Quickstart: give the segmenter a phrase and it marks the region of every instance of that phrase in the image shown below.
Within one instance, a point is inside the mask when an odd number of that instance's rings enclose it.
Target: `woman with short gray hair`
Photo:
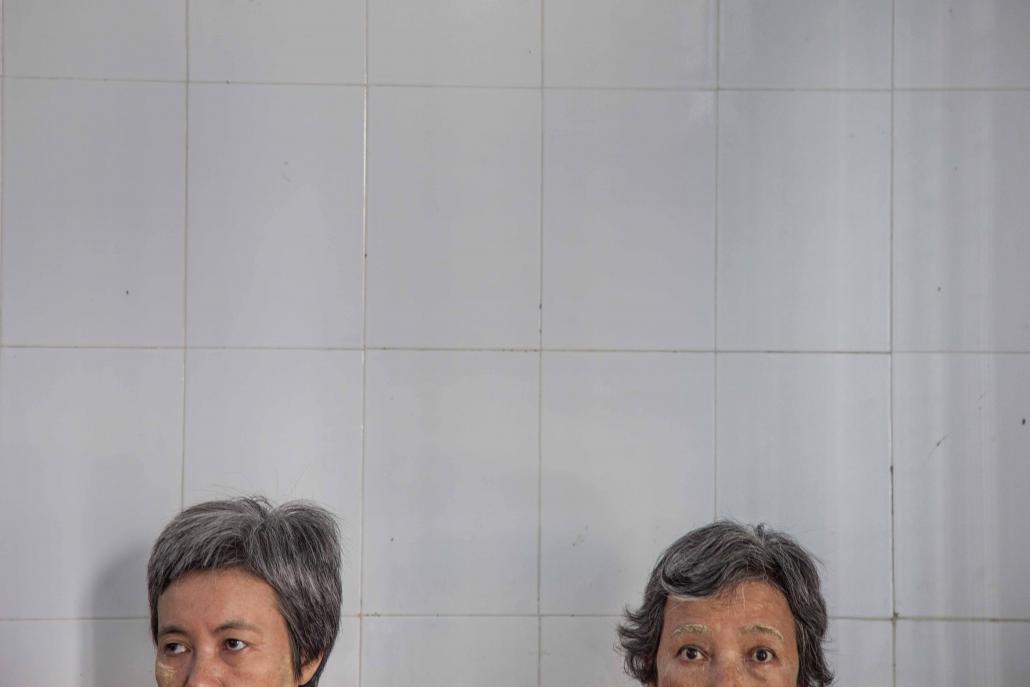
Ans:
[[[216,684],[226,687],[316,687],[337,636],[341,604],[340,551],[337,523],[329,512],[312,504],[294,501],[274,508],[265,498],[257,497],[201,503],[184,510],[165,527],[154,545],[148,565],[148,586],[152,636],[157,648],[155,675],[159,687]]]
[[[671,545],[660,557],[648,581],[640,609],[628,610],[618,633],[628,675],[650,687],[688,687],[762,684],[771,687],[823,687],[832,683],[833,675],[826,664],[823,649],[828,619],[817,570],[811,557],[792,537],[762,525],[754,527],[723,520],[691,531]]]

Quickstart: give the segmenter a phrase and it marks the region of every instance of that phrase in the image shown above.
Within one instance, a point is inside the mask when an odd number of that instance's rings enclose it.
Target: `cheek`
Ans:
[[[294,685],[296,683],[291,655],[287,654],[280,663],[280,674],[287,680],[286,684]]]
[[[696,670],[685,670],[673,659],[666,657],[662,658],[660,657],[657,662],[656,668],[657,678],[657,683],[649,687],[694,687],[698,675]]]
[[[298,683],[294,676],[292,660],[290,653],[273,655],[269,654],[248,656],[246,660],[235,666],[233,674],[240,684],[252,687],[295,687]]]
[[[174,685],[175,669],[158,658],[155,662],[155,677],[158,687],[170,687]]]

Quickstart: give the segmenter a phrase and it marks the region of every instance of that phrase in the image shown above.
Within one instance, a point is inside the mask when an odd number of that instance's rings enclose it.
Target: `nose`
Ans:
[[[714,667],[712,687],[745,687],[746,683],[746,676],[744,667],[739,661],[733,660],[723,660],[717,662]]]
[[[197,652],[191,665],[184,687],[224,687],[223,678],[223,667],[217,654]]]

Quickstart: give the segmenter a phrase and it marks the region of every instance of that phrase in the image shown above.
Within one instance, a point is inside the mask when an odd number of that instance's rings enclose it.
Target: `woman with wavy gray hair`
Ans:
[[[316,687],[337,636],[341,603],[340,550],[336,521],[328,511],[314,505],[295,501],[274,508],[265,498],[257,497],[201,503],[184,510],[167,525],[154,544],[148,566],[148,587],[152,634],[156,647],[155,675],[158,687]]]
[[[768,687],[824,687],[834,680],[822,651],[827,627],[827,611],[820,589],[819,576],[811,556],[790,536],[762,525],[752,527],[724,520],[693,530],[672,544],[659,558],[646,587],[642,606],[635,611],[628,609],[618,632],[628,674],[649,687],[709,687],[762,685]]]

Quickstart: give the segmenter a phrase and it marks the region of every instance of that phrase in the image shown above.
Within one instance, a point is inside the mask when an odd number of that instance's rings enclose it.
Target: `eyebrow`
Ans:
[[[673,637],[683,633],[706,634],[708,630],[707,626],[700,624],[695,624],[683,624],[678,626],[673,629],[672,633]]]
[[[159,629],[158,636],[163,636],[167,634],[187,634],[184,629],[178,626],[174,625],[167,625],[163,626]]]
[[[223,623],[214,629],[216,634],[226,630],[248,630],[259,634],[261,629],[254,625],[238,619],[233,619]]]
[[[741,634],[750,633],[759,633],[772,635],[783,641],[783,636],[781,632],[772,626],[761,624],[754,624],[743,628],[742,627]]]
[[[215,628],[214,632],[219,633],[228,630],[248,630],[260,634],[260,628],[254,625],[238,619],[233,619],[225,622]],[[180,634],[184,635],[188,634],[182,627],[174,625],[163,626],[159,629],[158,636],[163,636],[167,634]]]

